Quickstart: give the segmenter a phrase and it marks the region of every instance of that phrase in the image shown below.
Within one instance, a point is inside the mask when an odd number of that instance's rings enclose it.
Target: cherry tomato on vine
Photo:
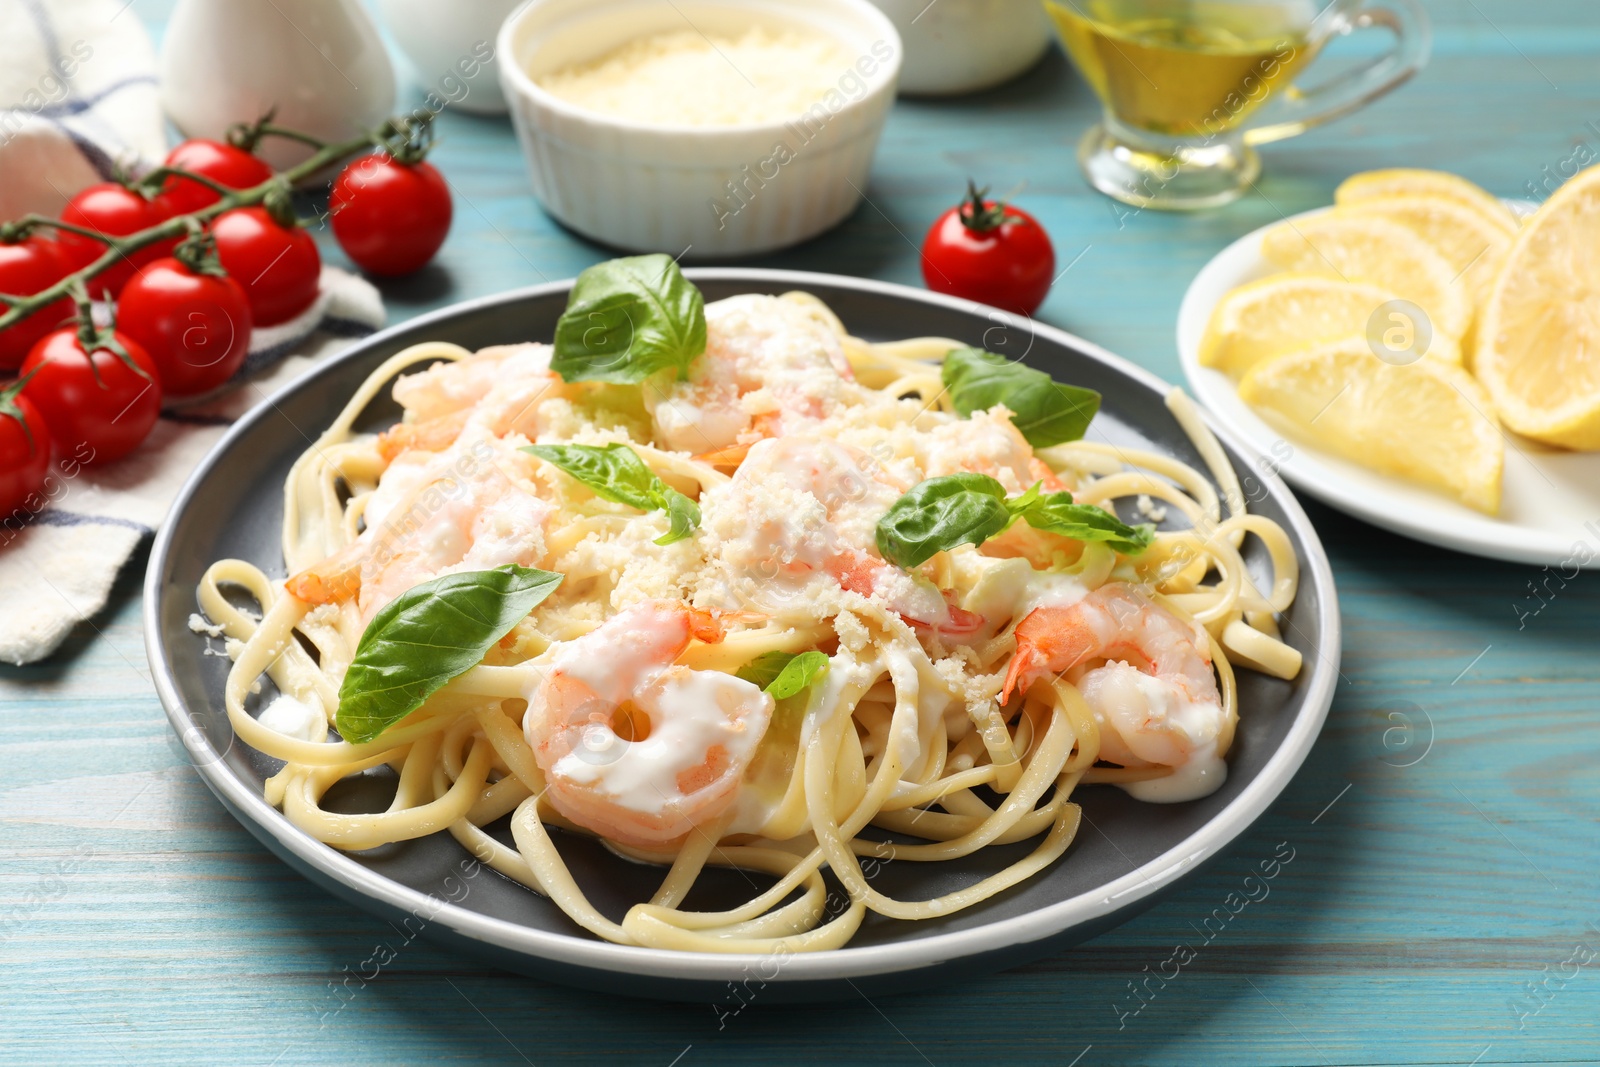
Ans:
[[[0,391],[0,520],[20,516],[32,508],[28,502],[45,487],[51,456],[51,438],[44,416],[28,398],[19,394],[27,380],[22,380]]]
[[[926,284],[932,290],[977,301],[1027,316],[1041,305],[1053,280],[1055,260],[1052,246],[1042,226],[1029,214],[1006,203],[985,199],[985,192],[969,182],[967,200],[944,213],[930,228],[922,249],[922,270]]]
[[[163,161],[166,166],[180,168],[204,176],[230,189],[246,189],[259,185],[272,177],[273,171],[267,163],[249,151],[224,142],[205,139],[189,139],[176,146]],[[221,198],[220,194],[199,182],[173,176],[167,180],[160,195],[169,216],[194,212],[215,203]]]
[[[215,258],[187,257],[181,248],[178,257],[157,260],[125,286],[118,300],[118,329],[136,342],[155,360],[165,395],[184,397],[208,392],[227,382],[243,363],[248,352],[252,320],[248,299],[242,286],[215,264]]]
[[[424,161],[404,162],[383,151],[349,163],[334,182],[329,204],[332,229],[341,246],[360,267],[373,275],[390,276],[408,274],[425,265],[441,247],[450,229],[453,211],[448,185],[435,167]]]
[[[22,296],[32,295],[60,280],[71,270],[56,241],[35,232],[13,243],[0,243],[0,293]],[[64,297],[0,332],[0,370],[11,371],[19,367],[35,343],[72,314],[72,301]]]
[[[159,224],[170,217],[165,204],[115,182],[106,182],[89,186],[73,197],[61,214],[62,221],[113,237],[125,236]],[[175,237],[133,253],[115,266],[88,281],[90,292],[97,298],[108,289],[114,296],[142,265],[171,254],[179,239]],[[106,244],[94,238],[62,230],[58,239],[71,271],[91,264],[105,252]]]
[[[255,326],[268,326],[286,321],[308,308],[317,296],[321,262],[314,240],[301,227],[285,228],[264,207],[247,207],[224,212],[211,226],[222,268],[246,290]]]
[[[96,463],[110,461],[131,453],[149,434],[159,418],[162,395],[158,366],[144,348],[120,331],[85,329],[80,318],[80,327],[59,329],[39,341],[23,364],[22,375],[27,380],[22,393],[43,414],[58,448],[80,454],[86,446]]]

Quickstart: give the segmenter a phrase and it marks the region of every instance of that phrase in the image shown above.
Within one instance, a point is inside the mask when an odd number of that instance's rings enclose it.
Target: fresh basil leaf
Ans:
[[[661,370],[675,369],[679,378],[686,378],[689,365],[706,348],[706,328],[702,293],[684,276],[673,258],[659,253],[611,260],[591,266],[578,276],[565,310],[556,326],[551,368],[567,382],[584,381],[636,383]]]
[[[1100,541],[1125,554],[1133,555],[1148,549],[1154,534],[1153,525],[1127,526],[1102,508],[1074,503],[1071,494],[1065,491],[1043,494],[1039,482],[1017,497],[1007,500],[1002,484],[988,475],[966,472],[924,480],[898,499],[877,525],[876,536],[881,556],[909,570],[937,554],[964,544],[980,544],[1005,531],[1018,518],[1037,529],[1085,541]]]
[[[1083,541],[1100,541],[1117,551],[1133,556],[1148,548],[1154,536],[1154,526],[1146,523],[1133,528],[1124,524],[1109,512],[1096,506],[1073,503],[1070,493],[1058,492],[1044,495],[1018,510],[1021,518],[1034,528]]]
[[[880,554],[889,561],[908,569],[919,565],[936,554],[964,544],[980,544],[1006,529],[1015,518],[1006,503],[1003,484],[988,475],[963,472],[922,481],[897,500],[876,526],[876,539]]]
[[[448,682],[481,662],[487,651],[553,591],[563,581],[563,575],[508,564],[489,570],[454,573],[428,581],[408,590],[378,612],[364,632],[340,689],[336,724],[341,736],[349,742],[368,742],[413,711]]]
[[[796,654],[780,651],[771,651],[760,655],[751,660],[738,669],[736,676],[758,686],[764,690],[774,681]]]
[[[697,503],[685,495],[663,483],[666,505],[665,510],[669,519],[669,532],[654,540],[655,544],[665,546],[687,538],[698,528],[701,520],[701,514]]]
[[[1013,413],[1013,423],[1032,447],[1043,447],[1081,439],[1098,410],[1102,397],[1095,390],[1056,383],[1048,374],[980,348],[954,349],[945,357],[940,375],[955,408],[963,417],[1002,404]]]
[[[581,482],[601,497],[645,511],[665,511],[670,522],[669,532],[654,541],[659,545],[667,545],[686,538],[700,525],[700,510],[694,501],[666,484],[630,447],[619,442],[604,446],[572,445],[529,445],[522,450],[550,462]]]
[[[826,672],[830,663],[828,655],[816,650],[809,650],[791,658],[773,682],[763,688],[776,699],[783,699],[796,695],[810,686]]]
[[[829,666],[829,656],[819,651],[811,650],[798,654],[776,651],[762,654],[740,668],[737,676],[760,687],[776,699],[784,699],[798,694],[818,680]]]

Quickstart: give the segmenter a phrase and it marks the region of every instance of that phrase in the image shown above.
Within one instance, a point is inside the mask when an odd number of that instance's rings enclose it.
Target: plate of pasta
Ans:
[[[718,1002],[731,982],[758,981],[773,1001],[905,988],[1028,961],[1120,923],[1228,845],[1282,792],[1314,742],[1332,698],[1341,641],[1334,588],[1322,546],[1290,493],[1271,473],[1240,481],[1252,458],[1177,390],[1077,337],[977,305],[884,283],[813,273],[723,268],[682,271],[665,255],[602,262],[575,279],[457,305],[383,332],[316,370],[240,421],[195,472],[154,544],[146,589],[147,645],[166,712],[209,787],[255,836],[310,879],[362,907],[512,970],[603,990]]]

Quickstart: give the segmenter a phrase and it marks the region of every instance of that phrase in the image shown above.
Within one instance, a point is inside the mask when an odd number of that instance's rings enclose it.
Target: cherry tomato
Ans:
[[[15,243],[0,243],[0,294],[31,295],[57,282],[71,271],[57,242],[36,232]],[[23,361],[34,344],[72,314],[72,301],[64,296],[0,333],[0,370],[14,371]]]
[[[110,461],[131,453],[149,434],[159,418],[162,394],[157,364],[139,344],[120,331],[105,331],[87,354],[76,328],[63,328],[48,335],[37,344],[23,364],[23,395],[42,412],[58,448],[76,453],[91,449],[94,463]],[[108,339],[120,344],[128,359],[104,346]]]
[[[369,273],[382,276],[404,275],[420,268],[432,258],[446,238],[452,221],[452,204],[448,185],[435,167],[426,162],[404,163],[381,151],[348,164],[333,183],[329,206],[333,232],[350,258]]]
[[[230,189],[246,189],[259,185],[272,177],[273,171],[267,163],[250,152],[226,143],[207,139],[191,139],[181,143],[168,154],[164,162],[166,166],[177,167],[206,177]],[[185,214],[197,211],[219,201],[221,195],[197,181],[175,177],[166,182],[161,195],[169,215]]]
[[[1041,305],[1053,280],[1055,260],[1052,246],[1042,226],[1027,213],[1011,205],[985,199],[984,192],[969,182],[969,199],[942,215],[929,230],[922,249],[922,271],[927,286],[934,291],[962,297],[1028,316]]]
[[[14,517],[22,517],[29,511],[38,510],[29,499],[36,497],[45,486],[51,457],[51,439],[45,417],[27,397],[20,395],[21,382],[0,391],[0,521]]]
[[[113,182],[90,185],[71,199],[61,215],[62,221],[115,237],[126,236],[166,221],[170,216],[164,204]],[[89,280],[88,285],[92,295],[98,298],[107,289],[114,296],[141,266],[170,254],[180,238],[175,237],[133,253],[117,265]],[[59,241],[70,270],[78,270],[99,258],[105,251],[105,243],[83,235],[61,231]]]
[[[224,212],[213,224],[217,253],[224,269],[245,288],[255,326],[268,326],[286,321],[308,308],[317,296],[321,262],[314,240],[299,226],[289,230],[279,224],[265,208],[251,207]]]
[[[239,368],[247,355],[252,321],[248,299],[242,286],[229,275],[196,271],[175,257],[155,261],[125,286],[118,300],[118,329],[142,346],[156,362],[165,396],[190,396],[208,392],[226,383]]]

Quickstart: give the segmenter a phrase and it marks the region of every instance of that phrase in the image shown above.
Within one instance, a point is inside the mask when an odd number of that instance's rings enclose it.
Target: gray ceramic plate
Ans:
[[[871,916],[847,948],[779,959],[745,955],[681,954],[612,945],[583,933],[549,902],[486,869],[461,878],[466,853],[446,834],[356,854],[342,853],[307,837],[262,800],[262,783],[277,764],[234,740],[221,703],[227,660],[205,653],[206,641],[188,629],[198,580],[210,561],[227,556],[253,561],[270,574],[284,574],[279,545],[283,481],[292,462],[380,361],[411,343],[437,338],[472,347],[550,337],[571,283],[555,283],[457,305],[377,334],[264,403],[237,424],[192,475],[155,542],[146,583],[147,648],[160,697],[203,778],[227,808],[271,850],[316,883],[359,906],[510,970],[589,988],[684,1000],[723,1001],[730,982],[760,985],[765,1000],[817,998],[904,989],[1017,965],[1091,937],[1134,915],[1241,835],[1281,792],[1307,755],[1330,706],[1340,655],[1339,618],[1329,563],[1310,523],[1284,484],[1230,435],[1217,430],[1259,511],[1285,526],[1303,562],[1301,590],[1283,628],[1307,665],[1293,684],[1241,672],[1241,721],[1225,787],[1203,801],[1167,806],[1144,805],[1107,786],[1082,789],[1085,824],[1067,856],[1041,875],[983,904],[939,920],[911,924]],[[1162,402],[1167,386],[1156,377],[1074,336],[979,306],[898,286],[838,276],[749,269],[702,269],[688,272],[710,300],[744,292],[810,291],[828,302],[852,332],[872,340],[940,334],[1014,356],[1105,396],[1090,436],[1167,452],[1203,469],[1203,463]],[[654,890],[661,872],[616,859],[591,842],[573,837],[562,844],[580,884],[615,918]],[[945,864],[888,863],[876,872],[873,884],[888,894],[915,899],[941,894],[982,877],[1032,849],[1028,842]],[[688,901],[690,907],[727,907],[750,893],[745,875],[719,870]],[[371,811],[392,783],[367,776],[330,792],[330,804]],[[385,400],[369,414],[373,428],[398,417]]]

